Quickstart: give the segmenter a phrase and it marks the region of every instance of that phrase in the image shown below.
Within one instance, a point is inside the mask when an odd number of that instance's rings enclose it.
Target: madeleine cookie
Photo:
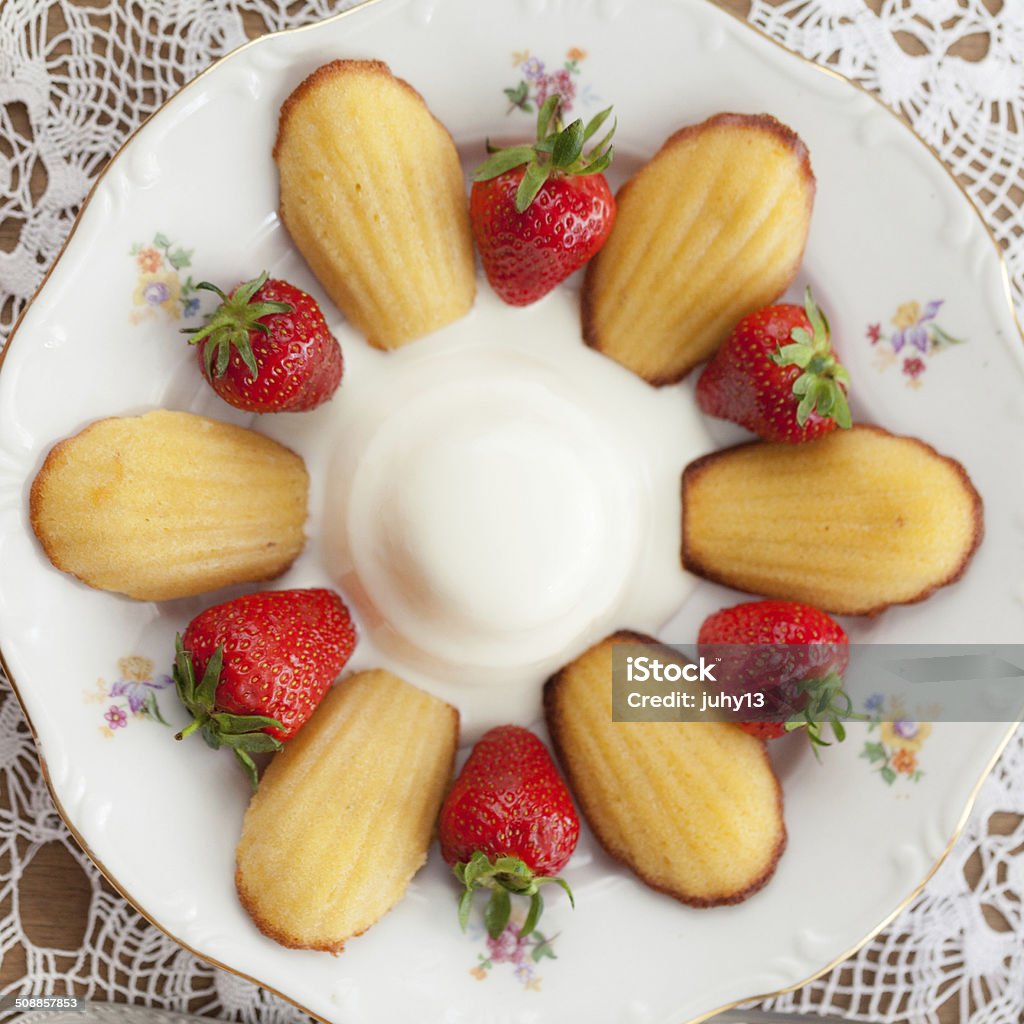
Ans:
[[[711,356],[739,320],[776,299],[788,287],[801,263],[816,187],[806,147],[792,130],[768,115],[721,114],[679,131],[618,191],[616,222],[609,239],[587,268],[583,293],[583,333],[586,342],[657,386],[678,381],[699,363]]]
[[[365,931],[399,901],[412,877],[425,861],[436,818],[451,776],[458,739],[458,713],[454,708],[381,669],[352,675],[334,686],[303,728],[271,761],[247,810],[237,851],[236,887],[243,905],[261,932],[287,947],[340,952],[348,939]]]
[[[318,68],[283,103],[273,155],[280,175],[280,215],[294,242],[335,304],[375,347],[392,349],[462,317],[471,308],[475,293],[475,268],[464,176],[454,143],[444,126],[432,115],[420,95],[379,61],[338,60]]]
[[[753,594],[810,604],[833,614],[873,614],[891,605],[916,602],[961,576],[983,533],[982,502],[962,466],[916,438],[896,436],[876,427],[856,426],[801,445],[757,442],[710,454],[688,465],[682,476],[682,560],[687,571]]]
[[[91,586],[143,600],[164,600],[202,593],[232,584],[272,579],[285,571],[303,549],[309,479],[302,459],[284,446],[255,432],[189,413],[158,410],[139,416],[101,419],[52,447],[33,483],[30,495],[30,522],[52,564]]]
[[[786,843],[781,791],[763,743],[733,724],[709,722],[613,722],[612,717],[612,656],[614,643],[650,644],[663,661],[679,658],[649,637],[620,631],[594,646],[549,680],[544,691],[545,713],[553,744],[578,804],[595,835],[610,855],[627,865],[648,885],[694,907],[738,903],[762,887],[772,875]]]

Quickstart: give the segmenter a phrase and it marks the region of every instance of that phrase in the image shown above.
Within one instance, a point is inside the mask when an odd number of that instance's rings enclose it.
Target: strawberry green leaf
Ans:
[[[601,127],[610,115],[613,107],[608,107],[591,118],[584,130],[584,142],[589,141]]]
[[[292,308],[290,304],[276,301],[265,301],[257,303],[250,301],[247,312],[250,317],[261,318],[274,313],[290,312]],[[251,326],[260,332],[269,334],[270,330],[268,326],[258,320]]]
[[[175,643],[176,652],[173,675],[178,695],[184,704],[189,705],[195,702],[195,683],[194,670],[189,653],[185,651],[181,634],[176,634]]]
[[[456,865],[456,875],[468,888],[472,889],[483,874],[492,870],[492,866],[486,855],[480,851],[475,851],[467,864]]]
[[[195,285],[196,289],[208,290],[218,295],[221,299],[226,301],[228,297],[225,292],[216,285],[207,281],[202,281]],[[183,333],[191,333],[191,329],[183,329]]]
[[[211,345],[207,347],[206,356],[208,373],[213,368],[213,376],[221,377],[226,372],[230,358],[230,347],[225,345],[217,346]],[[239,344],[239,350],[244,362],[251,368],[250,362],[255,362],[251,347],[247,339]],[[216,366],[212,367],[213,354],[216,353]]]
[[[244,770],[254,792],[258,787],[258,774],[256,765],[250,756],[243,750],[235,749],[234,752],[236,758]]]
[[[804,307],[815,338],[821,337],[828,339],[830,335],[830,328],[825,314],[814,301],[809,285],[805,290],[805,298]]]
[[[544,903],[540,892],[539,891],[532,894],[529,910],[521,928],[518,934],[518,938],[522,939],[529,935],[535,928],[543,911]]]
[[[281,730],[285,729],[280,721],[272,717],[259,715],[236,715],[223,712],[218,712],[211,715],[211,719],[218,727],[222,734],[240,735],[271,727]]]
[[[498,176],[516,167],[534,160],[535,152],[533,146],[518,146],[498,150],[473,172],[473,181],[486,181]]]
[[[518,213],[524,213],[534,200],[550,174],[550,166],[543,166],[534,162],[527,165],[522,179],[517,190],[515,201],[515,208]]]
[[[796,419],[799,426],[803,426],[807,421],[812,413],[815,409],[817,400],[813,389],[809,389],[804,395],[798,405],[796,415]]]
[[[490,937],[496,939],[504,930],[508,923],[511,912],[511,900],[507,891],[501,888],[496,888],[492,893],[484,912],[484,923]]]
[[[781,366],[794,365],[805,369],[814,354],[808,343],[798,343],[779,347],[775,361]],[[799,329],[795,329],[792,337],[797,338]]]
[[[591,164],[596,160],[603,156],[612,149],[612,142],[617,126],[617,120],[612,126],[608,133],[598,142],[591,147],[589,158]]]
[[[258,732],[239,735],[227,734],[218,734],[219,744],[237,751],[258,752],[272,752],[280,749],[283,745],[281,741],[267,733]]]
[[[475,890],[468,888],[460,896],[458,907],[458,917],[461,929],[464,933],[467,927],[472,908],[473,895]]]
[[[203,676],[196,690],[196,703],[207,711],[212,710],[215,704],[216,689],[219,682],[223,663],[223,645],[219,644],[208,661]]]
[[[498,858],[494,861],[493,868],[496,873],[505,874],[527,878],[532,878],[533,874],[529,867],[519,858],[507,856]]]
[[[587,173],[594,174],[601,173],[609,167],[612,161],[614,152],[610,146],[607,152],[587,164]]]
[[[266,282],[268,278],[269,274],[265,271],[255,278],[239,286],[235,291],[233,299],[241,305],[248,305],[256,293]]]
[[[556,877],[549,880],[559,885],[566,893],[570,902],[571,907],[575,908],[575,903],[574,896],[570,887],[566,881],[560,877]]]
[[[615,151],[610,139],[604,140],[591,150],[590,154],[580,160],[581,168],[579,173],[585,174],[600,173],[596,168],[606,168],[613,160]]]
[[[833,413],[833,417],[838,426],[845,429],[852,427],[852,417],[845,392],[839,386],[835,390],[835,409]]]
[[[560,96],[556,93],[548,96],[539,109],[537,123],[537,140],[541,141],[546,139],[552,130],[557,131],[557,123],[555,119],[560,100]]]
[[[566,169],[572,167],[581,155],[584,142],[584,128],[582,120],[577,119],[559,134],[556,140],[551,155],[552,163],[556,169]]]

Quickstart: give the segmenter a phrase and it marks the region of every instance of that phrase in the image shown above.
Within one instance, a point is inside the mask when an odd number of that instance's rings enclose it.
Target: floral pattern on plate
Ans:
[[[548,96],[556,92],[561,96],[560,112],[563,116],[569,113],[576,101],[586,105],[596,100],[588,87],[579,88],[580,65],[587,58],[587,52],[575,46],[567,50],[560,64],[549,64],[525,50],[512,53],[512,62],[522,77],[517,84],[504,90],[509,102],[508,112],[518,109],[526,113],[533,113],[541,107]]]
[[[918,755],[932,731],[932,723],[912,719],[901,702],[896,698],[875,694],[864,703],[869,722],[868,733],[876,736],[866,741],[860,756],[868,760],[886,784],[891,786],[899,779],[918,783],[925,773],[918,767]]]
[[[100,677],[96,682],[94,689],[86,692],[85,701],[105,704],[103,717],[105,724],[100,726],[100,733],[107,738],[114,738],[117,730],[125,728],[132,719],[152,719],[164,725],[168,724],[161,714],[156,697],[157,692],[172,685],[172,678],[167,675],[154,676],[154,664],[151,659],[138,655],[130,655],[117,660],[118,677],[112,684]]]
[[[545,959],[557,959],[552,946],[554,938],[549,938],[535,929],[528,936],[520,937],[519,932],[524,922],[524,917],[513,912],[511,921],[495,939],[478,927],[470,929],[475,941],[484,940],[486,951],[478,954],[478,963],[469,970],[470,975],[480,981],[485,980],[497,964],[510,963],[516,978],[527,991],[541,991],[541,978],[537,972],[538,964]]]
[[[133,305],[129,320],[135,325],[152,318],[161,310],[170,318],[175,320],[195,315],[199,307],[196,284],[190,275],[182,276],[182,272],[191,266],[192,250],[185,249],[173,242],[163,233],[157,232],[149,244],[135,243],[128,253],[134,258],[137,269],[137,277],[132,299]]]
[[[869,324],[865,335],[873,346],[880,345],[877,362],[880,370],[898,364],[909,388],[919,388],[923,382],[922,378],[928,366],[927,359],[952,346],[962,344],[964,340],[951,335],[935,321],[944,300],[929,300],[923,307],[916,300],[902,303],[890,319],[893,331],[889,333],[883,332],[881,322]]]

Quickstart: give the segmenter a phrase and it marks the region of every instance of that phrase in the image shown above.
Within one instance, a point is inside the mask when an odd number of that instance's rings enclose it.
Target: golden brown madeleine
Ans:
[[[189,413],[159,410],[141,416],[104,418],[52,447],[32,485],[30,497],[31,524],[52,564],[96,588],[118,592],[141,600],[162,600],[198,594],[236,583],[270,580],[284,572],[303,549],[309,479],[302,459],[283,445],[253,431]]]
[[[545,712],[552,742],[578,804],[595,835],[610,855],[627,865],[647,884],[685,903],[703,907],[741,902],[763,886],[772,875],[786,843],[781,790],[763,743],[732,724],[708,722],[612,722],[612,657],[614,643],[649,643],[664,662],[679,658],[647,636],[620,631],[591,648],[549,680],[544,691]]]
[[[740,590],[768,597],[807,603],[834,614],[874,614],[891,605],[916,602],[961,576],[983,535],[982,502],[962,465],[917,439],[893,435],[876,427],[856,426],[804,444],[754,442],[711,454],[688,465],[682,477],[683,528],[682,562],[689,571]]]
[[[381,669],[354,674],[335,685],[300,732],[271,760],[246,813],[237,853],[236,887],[242,904],[262,932],[285,946],[339,952],[349,938],[361,934],[399,901],[413,875],[425,862],[435,823],[452,771],[458,740],[458,713],[454,708]]]
[[[296,88],[282,106],[274,154],[280,177],[280,216],[296,244],[334,303],[375,347],[395,348],[461,317],[471,308],[475,293],[475,269],[465,181],[454,143],[444,126],[432,115],[420,95],[379,61],[338,60],[320,67]]]
[[[795,132],[772,117],[723,113],[673,134],[652,159],[618,191],[616,222],[609,239],[587,268],[582,301],[584,341],[657,386],[676,382],[713,353],[740,319],[779,297],[793,279],[802,260],[816,187],[806,147]]]

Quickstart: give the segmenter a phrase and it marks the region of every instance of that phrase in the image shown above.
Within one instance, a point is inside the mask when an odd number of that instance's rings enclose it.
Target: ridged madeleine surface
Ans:
[[[622,187],[618,194],[616,223],[606,244],[588,266],[583,291],[583,329],[586,342],[657,386],[678,381],[696,365],[711,356],[739,319],[778,298],[791,282],[801,262],[810,222],[815,186],[806,147],[793,131],[768,115],[721,114],[672,134],[655,156]]]
[[[53,447],[32,484],[30,500],[31,524],[52,564],[94,587],[145,600],[163,600],[198,594],[232,584],[272,579],[286,570],[303,549],[309,480],[302,459],[284,446],[253,431],[189,413],[159,410],[140,416],[102,419]]]
[[[627,865],[647,884],[693,906],[710,906],[740,902],[763,886],[773,873],[786,843],[781,791],[763,743],[729,723],[681,722],[612,722],[612,663],[614,643],[657,644],[651,638],[625,632],[612,635],[587,651],[546,683],[544,699],[548,728],[571,789],[591,829],[609,854]],[[661,650],[653,652],[666,661],[674,656]]]
[[[452,771],[458,736],[458,715],[455,709],[384,670],[356,673],[336,684],[300,732],[271,760],[246,813],[237,853],[236,884],[240,900],[261,931],[285,946],[339,952],[349,938],[361,934],[399,901],[412,877],[425,861],[434,826]]]
[[[890,605],[916,602],[961,576],[983,533],[981,500],[962,466],[916,438],[896,436],[878,428],[859,426],[799,445],[757,442],[710,454],[689,465],[683,473],[683,564],[691,572],[750,593],[811,604],[832,614],[873,614]]]
[[[471,308],[475,293],[475,269],[464,177],[455,145],[445,127],[432,115],[420,95],[379,61],[340,61],[322,66],[297,87],[282,106],[274,155],[279,170],[281,218],[302,254],[339,310],[378,348],[394,348],[460,318]]]

